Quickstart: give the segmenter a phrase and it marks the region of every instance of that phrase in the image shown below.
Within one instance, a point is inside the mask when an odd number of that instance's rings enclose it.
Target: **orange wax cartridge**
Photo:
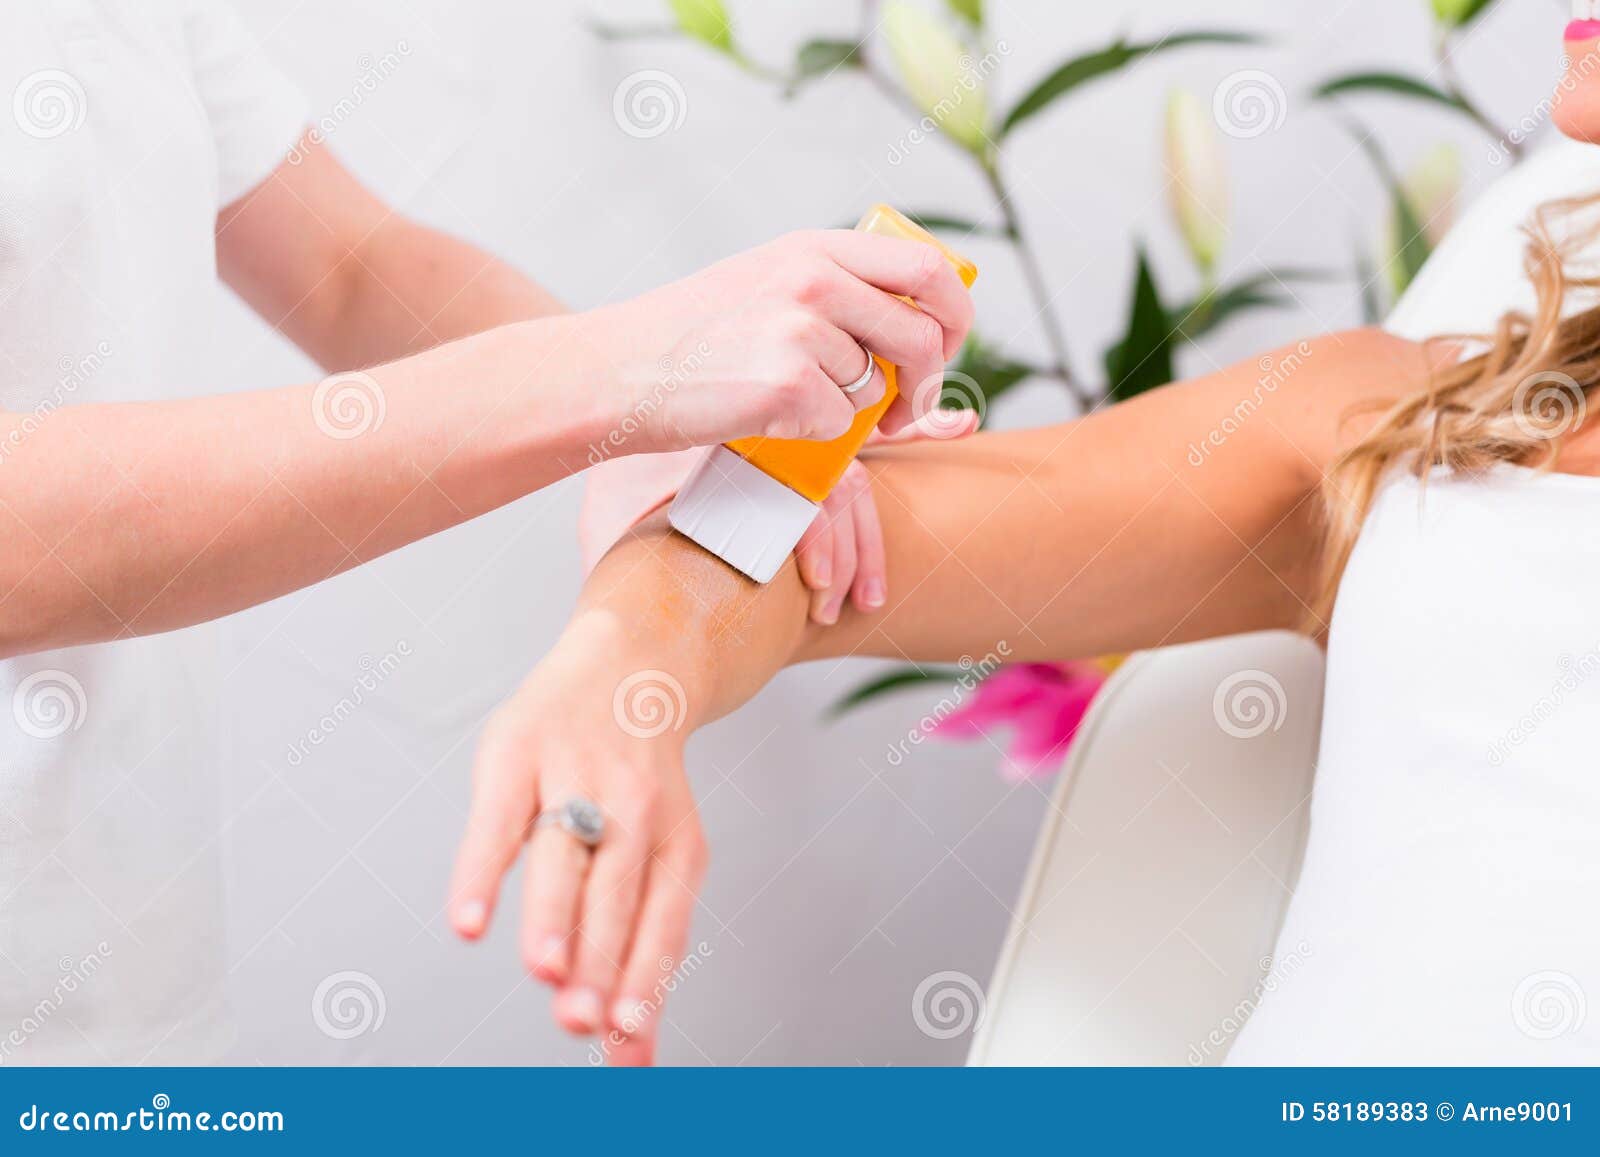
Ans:
[[[771,580],[814,519],[822,503],[850,465],[898,393],[896,366],[875,357],[885,376],[885,393],[878,403],[859,412],[847,433],[828,441],[752,437],[714,448],[694,471],[673,503],[668,518],[674,528],[761,584]],[[977,268],[893,208],[879,204],[868,211],[856,229],[920,241],[937,247],[969,288],[976,278]]]

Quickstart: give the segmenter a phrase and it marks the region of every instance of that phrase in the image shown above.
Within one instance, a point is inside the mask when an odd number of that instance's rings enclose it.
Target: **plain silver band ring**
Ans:
[[[874,376],[875,366],[875,360],[865,346],[859,346],[866,357],[866,365],[860,376],[852,383],[840,387],[844,393],[848,395],[856,393],[867,386]]]
[[[540,812],[533,824],[535,829],[553,825],[558,827],[591,850],[599,845],[604,835],[605,821],[599,807],[591,800],[581,797],[573,797],[563,804]]]

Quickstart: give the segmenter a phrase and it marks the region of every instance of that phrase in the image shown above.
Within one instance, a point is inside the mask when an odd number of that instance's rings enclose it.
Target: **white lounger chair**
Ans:
[[[1083,727],[1060,780],[987,1000],[969,1061],[979,1065],[1070,1064],[1219,1064],[1273,964],[1269,959],[1300,861],[1320,728],[1323,666],[1321,651],[1302,637],[1274,633],[1243,636],[1136,656],[1108,684]],[[1386,328],[1415,340],[1437,333],[1484,332],[1510,304],[1532,305],[1522,273],[1523,224],[1538,204],[1600,187],[1600,149],[1557,139],[1482,192],[1431,258],[1387,319]],[[1245,715],[1253,685],[1261,689],[1260,708],[1280,711],[1262,731]],[[1225,728],[1216,691],[1231,679],[1230,693],[1243,696]],[[1266,672],[1268,679],[1252,684],[1245,672]]]
[[[1110,678],[1081,729],[1059,781],[987,999],[968,1063],[976,1065],[1217,1064],[1259,995],[1303,849],[1322,710],[1322,652],[1304,637],[1274,631],[1136,655]]]

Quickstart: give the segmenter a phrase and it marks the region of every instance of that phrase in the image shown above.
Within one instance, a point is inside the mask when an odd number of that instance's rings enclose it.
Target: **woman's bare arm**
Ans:
[[[1056,427],[884,450],[871,463],[888,556],[891,603],[876,617],[849,610],[836,627],[807,625],[807,593],[791,564],[769,584],[758,587],[668,528],[658,512],[603,558],[586,587],[568,633],[490,725],[480,752],[473,810],[458,866],[451,912],[465,935],[481,933],[500,876],[517,855],[526,810],[577,792],[639,830],[630,870],[645,878],[642,900],[554,908],[533,903],[525,914],[523,947],[530,969],[564,989],[556,1011],[571,1028],[595,1027],[567,1009],[594,1006],[572,992],[641,994],[650,983],[653,962],[678,950],[662,938],[685,923],[693,895],[680,873],[653,866],[698,860],[692,802],[681,783],[683,742],[689,730],[742,704],[786,663],[853,653],[933,660],[987,652],[1004,640],[1016,658],[1065,658],[1129,650],[1247,630],[1299,625],[1312,598],[1318,541],[1318,491],[1353,403],[1401,397],[1422,385],[1428,363],[1421,347],[1372,330],[1311,341]],[[629,727],[626,691],[644,675],[664,686],[679,730]],[[560,863],[530,864],[529,888],[561,892]],[[582,929],[575,948],[553,958],[545,947]]]
[[[1427,363],[1421,347],[1376,331],[1359,331],[1313,340],[1058,426],[881,450],[870,459],[895,597],[877,616],[850,609],[832,629],[804,624],[803,593],[792,566],[761,588],[667,529],[663,513],[645,521],[595,570],[577,613],[605,613],[642,631],[641,619],[664,618],[689,678],[702,687],[713,717],[754,692],[729,678],[730,653],[760,653],[763,667],[845,654],[943,661],[1005,641],[1016,658],[1062,659],[1120,652],[1250,630],[1302,627],[1310,615],[1320,535],[1319,491],[1324,471],[1361,417],[1356,403],[1391,400],[1422,385]]]

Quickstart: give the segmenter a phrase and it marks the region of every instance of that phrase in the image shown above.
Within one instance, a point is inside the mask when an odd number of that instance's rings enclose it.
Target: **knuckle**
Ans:
[[[660,787],[656,780],[640,777],[630,779],[608,808],[612,816],[622,828],[631,833],[636,833],[649,822],[654,815],[660,800]]]
[[[815,345],[821,329],[821,325],[817,317],[807,309],[797,309],[786,314],[779,323],[778,330],[781,339],[786,346],[801,351],[809,349]],[[797,290],[797,296],[803,296],[802,291]]]
[[[710,860],[710,850],[709,845],[698,822],[686,825],[674,849],[673,856],[673,866],[678,875],[692,887],[697,888],[709,868]]]
[[[929,246],[921,246],[911,272],[911,283],[914,290],[924,289],[938,279],[946,267],[943,256]]]
[[[886,381],[881,373],[875,373],[869,384],[852,397],[856,409],[867,409],[878,404],[883,398],[886,388]]]
[[[793,274],[791,291],[795,301],[807,307],[819,307],[828,300],[830,288],[826,267],[819,261],[803,261]]]
[[[926,315],[920,315],[916,324],[916,330],[913,336],[917,351],[920,355],[943,362],[943,329],[939,323]]]
[[[791,413],[805,406],[811,398],[812,390],[807,378],[806,367],[797,364],[797,359],[795,364],[787,364],[782,367],[772,388],[775,402]]]

